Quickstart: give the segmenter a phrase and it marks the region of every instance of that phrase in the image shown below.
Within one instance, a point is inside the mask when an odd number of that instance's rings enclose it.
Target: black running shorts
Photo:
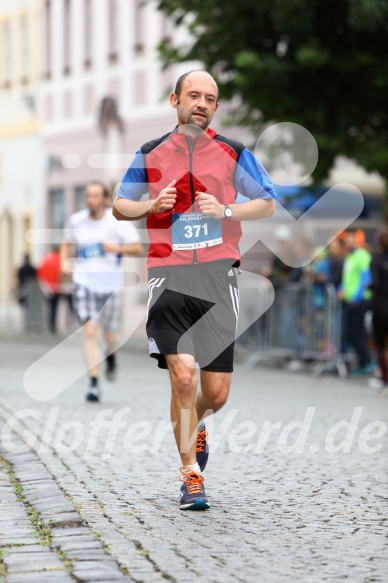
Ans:
[[[157,267],[149,270],[149,288],[147,329],[150,356],[157,359],[159,368],[167,368],[165,354],[191,354],[203,370],[219,372],[233,372],[234,345],[239,307],[239,294],[237,286],[236,270],[232,266],[235,260],[223,260],[209,263],[180,266]]]

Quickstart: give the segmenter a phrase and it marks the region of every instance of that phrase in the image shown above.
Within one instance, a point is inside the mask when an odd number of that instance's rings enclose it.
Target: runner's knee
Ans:
[[[85,340],[92,340],[90,341],[96,340],[98,331],[98,327],[93,324],[87,323],[84,326],[84,334]]]
[[[182,398],[189,398],[195,396],[196,390],[197,381],[195,371],[190,370],[185,367],[178,367],[174,370],[170,371],[171,373],[172,387],[173,393],[178,394]]]

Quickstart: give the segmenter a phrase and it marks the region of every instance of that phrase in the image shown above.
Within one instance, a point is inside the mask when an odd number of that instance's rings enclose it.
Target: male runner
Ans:
[[[101,394],[99,383],[99,364],[101,360],[98,339],[99,328],[102,328],[106,349],[106,375],[109,381],[115,379],[117,365],[115,354],[117,339],[117,333],[121,312],[121,290],[123,286],[123,276],[120,265],[121,255],[143,256],[143,247],[139,241],[139,236],[133,224],[117,224],[107,203],[110,195],[104,185],[98,182],[91,182],[86,189],[86,208],[72,215],[65,226],[64,239],[61,248],[61,265],[64,273],[69,273],[68,260],[76,255],[72,272],[74,288],[74,307],[79,320],[83,324],[84,340],[84,352],[89,378],[89,386],[86,396],[87,401],[99,401]]]
[[[172,386],[171,417],[182,464],[180,469],[181,489],[178,505],[183,510],[200,510],[210,508],[205,492],[203,472],[208,458],[205,424],[197,425],[210,413],[218,411],[225,403],[228,397],[233,367],[234,342],[238,313],[238,293],[235,268],[240,264],[238,245],[241,235],[240,221],[272,216],[275,207],[273,186],[263,167],[243,145],[217,134],[209,126],[218,106],[218,86],[206,71],[192,71],[180,76],[169,102],[177,111],[178,125],[173,131],[141,146],[123,179],[114,202],[114,216],[125,221],[146,215],[150,242],[148,258],[149,280],[149,308],[147,326],[150,355],[158,360],[159,368],[168,368]],[[235,199],[238,192],[249,198],[247,202],[236,204]],[[200,389],[197,393],[196,360],[200,369]],[[140,200],[149,191],[149,200]],[[188,438],[198,433],[197,441]]]

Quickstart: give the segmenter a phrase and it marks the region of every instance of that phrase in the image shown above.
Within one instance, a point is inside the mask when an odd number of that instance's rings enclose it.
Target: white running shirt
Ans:
[[[113,217],[111,209],[107,208],[103,217],[99,220],[92,219],[89,214],[89,210],[85,209],[73,214],[66,223],[64,231],[64,242],[76,245],[77,258],[73,270],[73,283],[82,286],[98,294],[110,293],[123,286],[123,275],[120,264],[121,260],[119,255],[112,253],[103,253],[102,244],[108,242],[116,244],[130,244],[139,242],[140,238],[136,229],[132,223],[118,221]]]

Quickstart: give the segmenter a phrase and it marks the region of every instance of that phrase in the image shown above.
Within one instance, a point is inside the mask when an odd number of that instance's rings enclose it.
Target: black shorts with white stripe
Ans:
[[[236,271],[233,267],[234,259],[200,264],[151,268],[149,272],[149,289],[147,331],[150,356],[157,359],[159,368],[167,368],[165,354],[191,354],[203,370],[222,372],[233,372],[234,345],[239,309],[239,291],[237,285]]]

